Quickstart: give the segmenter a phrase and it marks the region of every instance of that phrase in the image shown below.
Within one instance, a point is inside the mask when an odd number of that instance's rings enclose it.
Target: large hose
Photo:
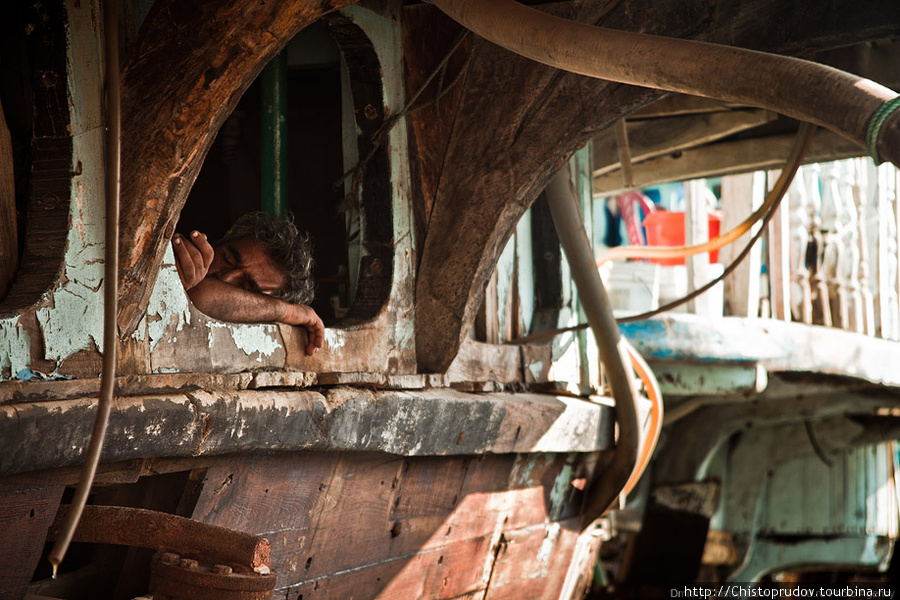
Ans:
[[[582,222],[567,166],[556,171],[546,188],[546,194],[554,224],[567,259],[578,291],[579,299],[595,338],[600,358],[615,401],[618,436],[611,461],[604,470],[598,467],[587,489],[587,499],[582,509],[582,525],[587,526],[604,512],[619,496],[634,471],[637,459],[640,434],[635,403],[636,399],[631,376],[625,365],[631,362],[628,344],[620,335],[609,300],[594,261],[593,252]]]
[[[462,25],[488,40],[516,53],[550,66],[591,77],[668,91],[696,95],[764,108],[803,121],[822,125],[868,148],[876,162],[883,158],[900,166],[900,96],[887,87],[833,68],[804,60],[715,44],[620,31],[591,26],[555,17],[510,0],[432,0],[437,7]]]
[[[68,513],[48,558],[52,566],[54,578],[72,539],[88,497],[97,469],[110,415],[115,383],[118,336],[117,329],[119,203],[121,141],[119,50],[118,25],[118,0],[103,0],[104,57],[106,77],[107,125],[105,140],[106,149],[105,180],[105,219],[104,278],[103,360],[100,395],[98,401],[97,413],[85,457],[80,479]]]

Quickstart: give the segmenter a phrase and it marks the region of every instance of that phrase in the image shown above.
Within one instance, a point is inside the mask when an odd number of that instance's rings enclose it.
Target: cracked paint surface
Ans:
[[[36,312],[43,334],[45,358],[59,362],[81,350],[94,346],[102,352],[103,294],[103,244],[105,223],[103,201],[104,162],[103,157],[103,130],[101,126],[102,85],[100,79],[101,70],[98,38],[93,17],[94,2],[82,3],[68,3],[69,25],[67,39],[70,49],[67,64],[73,149],[72,170],[73,174],[70,199],[70,226],[67,240],[64,275],[51,295],[53,299]]]
[[[0,374],[8,369],[13,377],[27,369],[30,359],[30,339],[26,330],[17,325],[17,317],[0,320]],[[0,380],[4,379],[1,374]]]
[[[216,330],[225,330],[237,348],[249,356],[256,354],[256,360],[261,363],[264,357],[270,357],[282,347],[278,338],[277,329],[274,325],[241,325],[218,322],[209,322],[209,347],[213,348],[218,337],[215,333]]]
[[[184,290],[175,267],[174,255],[171,245],[167,246],[162,266],[148,304],[146,320],[151,353],[173,326],[176,331],[181,331],[185,326],[191,324],[190,303]],[[139,339],[143,339],[143,328],[139,327],[133,335]]]

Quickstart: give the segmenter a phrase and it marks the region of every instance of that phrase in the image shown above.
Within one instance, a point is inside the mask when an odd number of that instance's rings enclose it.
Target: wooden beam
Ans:
[[[760,292],[761,243],[757,242],[749,254],[734,271],[724,279],[724,315],[755,317],[759,315]],[[722,231],[729,231],[739,224],[763,203],[765,193],[763,176],[759,173],[748,173],[740,175],[724,177],[722,181],[721,202],[723,215],[721,225]],[[726,265],[732,263],[761,225],[758,223],[733,243],[720,248],[719,261]]]
[[[0,297],[4,296],[18,265],[18,246],[13,157],[11,138],[2,107],[0,104]]]
[[[684,151],[674,155],[658,157],[633,166],[636,187],[646,187],[668,182],[743,173],[768,169],[779,168],[783,165],[795,136],[791,135],[781,135],[737,141],[718,143]],[[865,155],[865,150],[846,139],[829,131],[819,130],[804,163],[825,162]],[[594,178],[594,195],[610,196],[624,192],[621,174],[616,170]]]
[[[656,118],[728,111],[738,106],[736,105],[717,100],[685,94],[670,94],[631,114],[627,119],[631,120],[650,119]]]
[[[775,119],[775,115],[767,111],[754,109],[743,111],[729,111],[682,117],[627,123],[627,131],[632,163],[636,164],[649,159],[709,143],[735,133],[763,125]],[[621,168],[615,132],[611,128],[604,131],[593,139],[593,163],[594,175],[598,176]]]

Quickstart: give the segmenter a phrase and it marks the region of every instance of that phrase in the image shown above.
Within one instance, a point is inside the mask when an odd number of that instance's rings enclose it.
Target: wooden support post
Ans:
[[[758,245],[751,252],[747,258],[724,280],[725,314],[736,316],[757,316],[759,312],[759,282],[761,259],[761,252]],[[722,178],[721,202],[723,211],[722,230],[727,232],[745,219],[754,210],[763,203],[763,173],[753,173]],[[727,265],[731,263],[749,241],[755,229],[720,250],[720,262]]]
[[[791,283],[790,245],[792,241],[790,235],[790,195],[785,195],[777,211],[769,224],[768,239],[769,243],[768,250],[769,293],[772,316],[780,320],[791,321],[790,287]],[[779,171],[769,171],[768,181],[776,182]]]
[[[708,207],[707,203],[708,191],[705,180],[699,179],[684,183],[685,199],[685,242],[687,246],[702,244],[709,240],[708,217]],[[704,252],[687,258],[688,293],[702,286],[708,281],[709,261],[709,254]],[[702,295],[688,303],[688,311],[699,314],[709,314],[708,295]]]
[[[8,287],[12,280],[18,265],[18,246],[13,154],[10,133],[5,120],[2,105],[0,105],[0,299],[6,294]]]

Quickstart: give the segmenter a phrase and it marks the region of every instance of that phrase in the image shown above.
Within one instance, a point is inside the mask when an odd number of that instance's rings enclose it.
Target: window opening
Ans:
[[[300,231],[308,231],[313,244],[316,292],[312,306],[328,325],[346,317],[357,321],[373,317],[384,302],[390,281],[392,223],[390,216],[390,181],[386,150],[380,148],[366,167],[360,190],[352,190],[353,178],[341,176],[355,166],[360,155],[369,150],[365,145],[383,117],[380,69],[370,40],[345,17],[335,14],[301,31],[247,90],[212,145],[181,214],[178,230],[185,234],[195,229],[206,233],[211,242],[219,239],[239,216],[251,211],[291,212]],[[275,149],[278,134],[272,128],[283,121],[287,148],[280,154]],[[268,118],[277,110],[283,114],[283,120]],[[281,84],[282,94],[269,93]]]

